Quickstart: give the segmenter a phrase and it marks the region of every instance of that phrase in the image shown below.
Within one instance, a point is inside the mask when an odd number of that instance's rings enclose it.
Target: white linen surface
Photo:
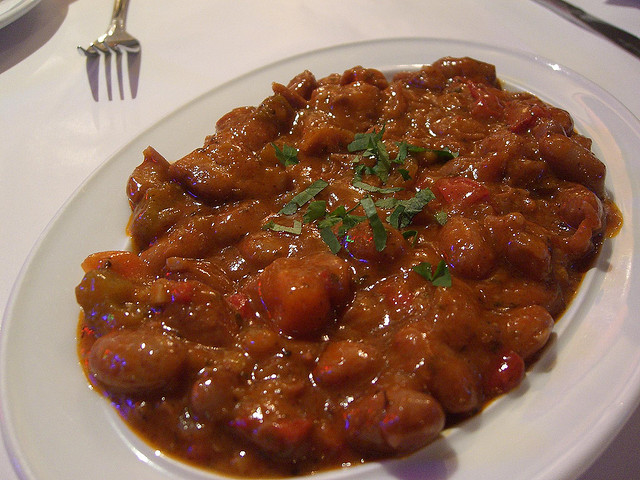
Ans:
[[[133,0],[128,14],[128,30],[140,40],[143,46],[137,95],[132,99],[125,64],[123,70],[124,96],[121,100],[117,78],[112,83],[112,96],[109,100],[102,63],[97,71],[87,71],[86,61],[75,51],[78,44],[86,45],[106,29],[113,2],[106,0],[44,0],[32,10],[0,31],[0,222],[3,232],[0,236],[0,305],[3,312],[19,270],[42,231],[72,193],[94,169],[132,139],[178,107],[226,81],[277,60],[316,49],[355,41],[397,37],[434,37],[470,40],[530,52],[550,59],[585,76],[607,90],[640,118],[640,60],[602,37],[576,26],[530,0],[452,1],[419,0],[336,0],[306,1],[192,0],[179,2],[166,0]],[[640,409],[608,447],[579,480],[640,479],[640,458],[637,454],[637,442],[640,437]],[[576,5],[640,36],[640,2],[632,0],[574,0]],[[4,448],[0,448],[0,479],[17,480]],[[97,80],[98,100],[94,99],[88,77]]]

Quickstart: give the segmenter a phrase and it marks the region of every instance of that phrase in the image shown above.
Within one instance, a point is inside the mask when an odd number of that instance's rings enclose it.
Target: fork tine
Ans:
[[[90,57],[102,56],[110,53],[109,49],[103,44],[96,42],[94,42],[88,46],[90,47],[85,48],[81,46],[77,46],[77,49],[80,54],[85,56]]]
[[[81,46],[77,46],[77,51],[78,51],[80,55],[91,56],[95,56],[97,55],[97,51],[91,47],[91,46],[85,49],[85,48]]]
[[[123,44],[122,43],[121,48],[129,53],[139,53],[141,49],[140,43],[136,41],[127,44]]]
[[[101,44],[105,51],[110,54],[110,53],[121,54],[120,45],[119,43],[113,42],[103,41]]]
[[[112,52],[108,46],[104,41],[100,42],[95,42],[90,45],[94,47],[98,54],[104,56],[104,55],[108,55]]]
[[[124,98],[121,74],[121,64],[124,53],[137,53],[141,51],[141,46],[139,41],[128,33],[125,26],[126,16],[129,0],[114,0],[114,8],[110,24],[108,29],[104,34],[100,36],[86,48],[79,46],[77,48],[78,52],[84,55],[88,58],[100,56],[104,57],[105,71],[105,75],[107,78],[107,91],[109,100],[111,100],[111,64],[114,64],[118,73],[118,82],[120,89],[120,97]],[[128,58],[134,58],[133,55]]]
[[[106,33],[97,38],[88,48],[78,47],[78,51],[83,54],[89,56],[110,54],[112,52],[117,54],[121,54],[125,52],[136,53],[140,52],[140,43],[126,31],[125,23],[129,0],[115,0],[113,12],[109,28]]]

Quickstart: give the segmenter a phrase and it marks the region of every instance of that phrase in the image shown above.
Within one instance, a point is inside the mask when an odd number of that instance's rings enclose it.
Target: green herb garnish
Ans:
[[[385,128],[384,126],[378,131],[374,130],[369,133],[357,133],[352,141],[348,146],[348,151],[353,153],[358,151],[361,157],[375,159],[376,163],[372,167],[361,165],[357,167],[353,185],[370,192],[385,193],[392,193],[362,182],[362,173],[376,175],[384,185],[388,180],[392,164],[397,164],[402,165],[408,156],[413,153],[418,153],[430,151],[436,154],[439,160],[448,160],[457,157],[459,154],[451,152],[448,148],[437,150],[412,145],[405,141],[400,142],[396,142],[398,149],[398,155],[393,159],[391,159],[382,140]],[[409,171],[403,168],[399,168],[398,172],[405,181],[411,179]]]
[[[433,215],[438,224],[442,226],[446,224],[448,220],[448,216],[446,212],[442,210],[437,212]]]
[[[448,266],[444,260],[440,260],[434,272],[432,272],[432,265],[428,262],[423,262],[413,267],[413,270],[435,286],[438,287],[450,287],[452,283],[451,277]]]
[[[459,152],[453,152],[447,147],[443,148],[445,149],[426,149],[426,151],[429,151],[436,154],[437,159],[443,161],[447,161],[455,158],[459,156]]]
[[[322,200],[310,202],[306,212],[303,217],[303,221],[306,223],[310,223],[318,219],[325,217],[327,213],[326,208],[326,201]]]
[[[407,230],[403,232],[402,231],[402,235],[408,242],[410,239],[414,239],[411,241],[411,245],[414,246],[416,245],[418,238],[418,231],[416,230]]]
[[[352,141],[347,147],[349,152],[359,152],[362,157],[375,159],[377,163],[372,167],[368,167],[362,166],[361,172],[375,175],[379,177],[383,184],[388,180],[391,165],[388,153],[382,139],[385,128],[384,126],[378,131],[375,130],[370,133],[357,133]]]
[[[398,155],[394,162],[397,163],[402,163],[410,153],[417,153],[430,152],[435,154],[438,160],[443,161],[447,161],[459,156],[459,152],[453,152],[447,147],[440,149],[433,149],[411,145],[404,141],[398,143]]]
[[[387,239],[387,233],[378,215],[376,206],[373,200],[367,196],[360,201],[372,229],[374,244],[377,251],[381,251],[385,248]]]
[[[320,235],[322,239],[328,246],[332,253],[337,254],[341,247],[340,243],[330,227],[327,227],[320,229]]]
[[[281,150],[275,143],[271,143],[271,144],[275,151],[276,157],[281,164],[286,167],[287,166],[294,165],[300,163],[297,157],[298,151],[297,149],[286,144],[283,145]]]
[[[312,199],[329,184],[325,181],[320,179],[314,182],[304,190],[292,198],[278,213],[286,215],[293,215],[298,209],[300,207]]]
[[[364,216],[354,215],[350,214],[359,206],[359,204],[348,211],[345,206],[339,206],[332,212],[327,214],[324,219],[318,222],[318,228],[320,229],[329,228],[342,223],[338,230],[338,235],[343,236],[350,229],[354,227],[361,222],[368,218]]]
[[[334,254],[340,250],[341,246],[336,235],[332,229],[335,225],[340,225],[337,231],[338,236],[342,237],[352,228],[368,218],[364,216],[354,215],[351,213],[361,204],[357,204],[356,206],[348,210],[343,206],[339,206],[333,211],[329,213],[324,212],[324,217],[320,216],[314,219],[323,218],[316,223],[322,239],[329,247]],[[326,204],[322,206],[315,206],[316,202],[312,202],[305,216],[309,218],[319,213],[321,208],[326,208]],[[313,209],[315,213],[310,213]]]
[[[398,174],[399,172],[403,179],[403,180],[407,181],[411,179],[411,175],[410,175],[409,171],[403,168],[398,168]]]
[[[277,224],[272,220],[262,226],[262,230],[270,230],[278,232],[283,232],[290,233],[296,235],[300,235],[302,231],[302,222],[295,220],[292,227]]]
[[[386,219],[388,223],[397,229],[406,228],[411,222],[414,216],[422,211],[422,210],[435,196],[430,189],[426,188],[416,192],[415,196],[406,200],[400,200],[393,198],[387,198],[379,200],[376,205],[381,208],[389,209],[393,208],[394,210]]]
[[[386,219],[389,224],[398,229],[403,229],[410,225],[414,217],[435,197],[429,189],[420,190],[411,198],[404,200],[392,198],[382,198],[376,202],[368,195],[355,206],[348,210],[345,206],[340,206],[331,212],[327,212],[327,205],[325,200],[311,200],[329,185],[325,180],[316,180],[307,188],[293,197],[278,213],[285,215],[293,215],[304,205],[309,203],[303,218],[304,223],[316,222],[321,237],[333,253],[337,253],[341,248],[340,238],[344,237],[349,230],[367,219],[373,232],[374,245],[377,251],[381,251],[386,247],[387,232],[378,214],[377,207],[393,211]],[[368,193],[389,194],[404,190],[400,187],[380,187],[363,181],[363,175],[376,175],[383,185],[387,182],[393,165],[402,165],[410,154],[431,151],[444,160],[454,158],[459,154],[451,152],[448,148],[441,150],[433,150],[412,145],[404,141],[396,143],[399,154],[392,160],[382,140],[385,129],[384,124],[380,129],[367,133],[357,133],[347,148],[349,152],[358,152],[352,185]],[[285,144],[280,148],[272,142],[277,158],[284,166],[298,164],[298,150]],[[431,265],[422,264],[414,268],[429,274],[429,279],[434,283],[445,281],[448,274],[446,264],[442,263],[431,276]],[[287,227],[270,221],[262,228],[297,234],[301,233],[301,222],[296,220],[293,227]],[[413,239],[413,245],[417,242],[418,230],[409,230],[402,233],[406,240]],[[447,214],[443,211],[434,215],[437,222],[442,225],[447,222]],[[403,167],[396,170],[406,182],[411,179],[409,171]],[[370,166],[359,163],[362,158],[375,159],[375,164]],[[361,205],[366,216],[355,215],[351,213]]]
[[[395,164],[396,163],[402,164],[407,157],[408,157],[410,153],[419,153],[427,151],[427,149],[423,147],[412,145],[405,141],[400,142],[395,142],[398,147],[398,153],[397,158],[393,160]]]
[[[386,153],[386,149],[382,143],[382,139],[385,129],[384,125],[379,131],[373,130],[373,132],[367,133],[356,133],[352,142],[347,147],[349,152],[363,151],[362,155],[366,157],[378,156],[380,149],[383,149]]]
[[[390,193],[395,193],[404,189],[401,187],[378,187],[367,183],[362,181],[362,173],[368,168],[364,165],[358,165],[355,170],[354,177],[352,183],[354,187],[370,192],[375,193],[381,193],[385,194]]]
[[[399,200],[393,197],[387,197],[376,201],[375,203],[377,207],[385,209],[390,209],[395,208],[398,204]]]

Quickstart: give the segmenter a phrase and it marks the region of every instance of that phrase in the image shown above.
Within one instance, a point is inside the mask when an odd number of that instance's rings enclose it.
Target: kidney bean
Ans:
[[[503,314],[495,314],[495,320],[500,326],[503,333],[503,341],[508,348],[512,350],[525,360],[529,359],[536,353],[545,346],[550,336],[554,326],[554,319],[545,308],[539,305],[529,305],[531,306],[520,307],[509,310]]]
[[[179,375],[186,359],[186,354],[183,345],[175,338],[155,329],[148,329],[128,330],[124,329],[112,332],[97,339],[89,351],[88,360],[88,369],[90,376],[114,392],[133,393],[140,391],[160,390],[171,384]]]
[[[207,146],[197,149],[171,164],[170,171],[171,178],[179,182],[189,191],[204,199],[216,203],[232,200],[253,199],[276,195],[287,189],[287,177],[280,174],[280,165],[265,163],[258,155],[243,145],[234,142],[232,137],[226,141],[215,136]]]
[[[369,68],[365,68],[361,66],[357,66],[345,71],[342,75],[340,82],[341,85],[346,85],[352,83],[359,82],[369,84],[375,86],[381,90],[386,89],[389,85],[387,80],[383,73],[376,69]]]
[[[561,190],[557,196],[556,201],[559,207],[559,212],[561,216],[567,224],[574,228],[578,228],[582,222],[586,220],[590,228],[594,231],[600,230],[603,226],[604,212],[602,201],[591,191],[580,185],[577,185]]]
[[[522,157],[518,158],[512,158],[507,164],[505,175],[510,185],[517,187],[527,188],[529,187],[533,188],[537,185],[547,172],[548,170],[547,164],[542,161]]]
[[[444,413],[438,402],[431,395],[413,390],[407,389],[389,389],[386,394],[388,404],[381,424],[381,428],[386,442],[394,451],[403,452],[415,451],[433,441],[444,427],[445,417]]]
[[[216,133],[208,138],[204,146],[219,142],[224,143],[233,143],[238,146],[245,147],[249,150],[254,152],[260,149],[264,144],[273,140],[281,132],[289,128],[294,118],[295,112],[291,105],[284,96],[277,93],[266,98],[256,107],[241,107],[234,109],[220,118],[216,124]]]
[[[568,258],[577,258],[587,256],[590,252],[594,250],[593,231],[588,220],[583,220],[577,229],[568,236],[558,236],[551,238],[555,246],[556,246],[566,254]]]
[[[131,302],[126,302],[121,305],[108,304],[103,303],[84,308],[81,318],[83,333],[89,333],[97,338],[117,329],[126,328],[137,328],[144,324],[152,315],[147,306],[140,306],[139,304]]]
[[[277,232],[261,230],[250,234],[245,237],[239,242],[238,247],[239,251],[244,258],[258,268],[264,268],[278,258],[285,257],[288,255],[292,239],[288,236]]]
[[[306,70],[295,76],[288,82],[287,86],[288,88],[304,98],[305,100],[309,100],[313,91],[318,87],[318,83],[313,73],[308,70]]]
[[[555,133],[570,137],[582,144],[581,136],[575,133],[573,120],[567,112],[561,109],[549,106],[543,107],[546,110],[545,115],[539,117],[534,125],[529,129],[536,139],[541,139],[553,133]],[[590,144],[584,146],[590,149]]]
[[[540,139],[539,144],[542,157],[556,174],[561,178],[581,184],[591,190],[602,199],[604,192],[604,185],[606,170],[605,165],[588,149],[564,135],[553,133]]]
[[[516,157],[522,156],[524,152],[524,140],[519,136],[505,129],[501,129],[488,135],[480,144],[480,150],[482,154],[482,162],[478,163],[477,170],[478,180],[488,182],[495,182],[503,178],[509,159]]]
[[[464,77],[473,81],[483,83],[497,88],[501,87],[497,79],[495,66],[491,64],[480,61],[467,57],[458,58],[448,57],[443,57],[432,64],[434,68],[443,73],[445,77],[452,79],[456,77]]]
[[[263,358],[269,355],[272,355],[280,349],[280,338],[278,334],[272,330],[264,327],[252,327],[244,330],[244,334],[242,340],[242,345],[245,351],[251,356],[255,358]]]
[[[365,291],[359,291],[352,302],[346,308],[341,320],[341,324],[346,326],[365,335],[369,332],[380,330],[385,325],[384,297],[377,292]]]
[[[170,281],[161,279],[154,283],[155,291],[152,286],[150,303],[162,308],[164,323],[184,338],[208,346],[220,347],[232,344],[239,329],[238,319],[221,293],[198,282]]]
[[[279,95],[285,98],[288,103],[295,109],[299,109],[306,106],[307,100],[293,89],[276,82],[272,82],[272,89],[275,95]]]
[[[497,251],[505,255],[506,259],[523,274],[530,278],[539,280],[547,277],[551,270],[551,259],[550,240],[547,234],[541,228],[526,220],[521,213],[512,213],[501,217],[489,215],[485,219],[485,225],[490,233],[492,239]]]
[[[366,394],[351,403],[345,411],[345,431],[347,440],[351,446],[357,450],[361,451],[368,456],[372,456],[387,453],[391,450],[383,435],[381,427],[381,422],[384,418],[386,405],[386,396],[383,391],[378,391],[372,394]]]
[[[231,291],[232,284],[222,266],[217,262],[206,260],[195,259],[179,257],[170,257],[166,259],[166,268],[169,273],[166,277],[170,278],[194,280],[204,283],[213,289],[225,293]]]
[[[401,362],[406,371],[413,372],[422,383],[423,388],[436,398],[446,412],[453,413],[464,413],[474,411],[483,399],[480,388],[480,377],[471,363],[444,343],[434,338],[434,327],[422,323],[406,327],[397,332],[393,339],[393,352],[395,361]]]
[[[440,403],[445,411],[451,413],[466,413],[473,412],[480,404],[483,399],[480,390],[480,377],[471,364],[463,357],[456,353],[443,343],[435,342],[430,342],[428,349],[425,353],[424,364],[421,368],[420,374],[426,381],[429,391]]]
[[[565,301],[559,286],[526,278],[515,279],[505,284],[504,277],[509,274],[502,271],[478,285],[478,291],[481,295],[481,302],[487,309],[500,309],[522,307],[536,304],[542,306],[554,315],[559,313],[565,308]]]
[[[483,377],[483,390],[486,397],[489,398],[505,393],[517,387],[522,381],[525,375],[525,363],[521,356],[510,350],[504,350],[497,355],[490,363],[488,368]]]
[[[441,69],[434,65],[426,65],[414,72],[399,72],[394,75],[392,84],[396,82],[400,82],[403,84],[411,85],[413,87],[428,90],[441,90],[446,87],[448,79],[442,69]]]
[[[345,424],[347,439],[351,446],[369,456],[376,453],[401,452],[409,452],[422,447],[436,438],[444,426],[444,413],[436,400],[428,394],[406,389],[391,389],[364,395],[350,404],[345,413]]]
[[[309,131],[304,137],[299,145],[300,151],[312,156],[319,156],[330,153],[344,151],[349,143],[353,141],[354,135],[351,131],[331,125],[323,127],[317,126]]]
[[[240,377],[237,373],[223,367],[208,367],[201,370],[198,377],[191,387],[189,401],[194,414],[200,418],[216,421],[229,419],[237,400],[237,395],[235,390],[240,384]]]
[[[275,94],[262,101],[255,111],[255,119],[244,124],[241,129],[234,131],[234,136],[239,142],[243,142],[253,151],[257,151],[265,144],[275,139],[281,132],[285,132],[289,130],[293,122],[296,115],[295,110],[284,96]]]
[[[353,83],[345,85],[327,85],[321,86],[314,91],[309,103],[312,108],[331,113],[332,124],[354,132],[363,132],[368,130],[379,116],[384,97],[378,87],[366,83]]]
[[[327,386],[353,385],[364,381],[370,381],[376,374],[381,364],[382,359],[377,350],[364,342],[338,341],[329,344],[320,356],[313,372],[313,376],[318,383]]]
[[[386,118],[397,120],[406,119],[406,113],[409,107],[409,101],[403,93],[404,89],[394,86],[390,86],[385,92],[386,99],[383,107],[383,111]],[[390,126],[388,123],[385,131],[390,133],[397,128],[400,136],[408,130],[405,125],[393,122]],[[416,143],[414,140],[412,144]]]
[[[455,274],[468,278],[479,279],[486,278],[491,272],[495,266],[496,262],[494,251],[485,238],[484,228],[480,222],[457,215],[449,218],[446,224],[442,227],[438,241],[446,259]]]
[[[246,438],[261,450],[263,454],[281,459],[291,460],[303,457],[308,451],[308,440],[312,433],[313,423],[296,409],[280,401],[262,397],[256,400],[251,396],[243,397],[234,408],[233,417],[229,424],[235,431]]]
[[[464,350],[471,343],[475,342],[479,336],[485,335],[486,322],[478,321],[483,313],[478,299],[474,294],[474,290],[465,283],[454,278],[451,286],[446,288],[435,288],[429,302],[429,309],[423,313],[423,320],[433,323],[433,334],[440,341],[457,351]]]

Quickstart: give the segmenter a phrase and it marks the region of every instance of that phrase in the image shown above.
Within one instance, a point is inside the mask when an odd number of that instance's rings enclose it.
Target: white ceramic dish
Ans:
[[[577,298],[558,324],[553,340],[520,388],[490,405],[483,413],[447,432],[441,439],[409,458],[320,474],[314,478],[368,479],[373,478],[460,480],[574,479],[596,458],[634,410],[640,396],[640,324],[634,316],[640,308],[640,289],[634,238],[640,238],[634,214],[640,197],[636,159],[640,146],[640,123],[618,101],[589,81],[547,60],[490,46],[436,39],[395,39],[347,45],[301,55],[252,72],[235,81],[219,87],[159,122],[102,165],[79,189],[51,223],[21,273],[3,320],[0,357],[0,400],[4,438],[20,479],[53,480],[106,478],[165,479],[211,479],[217,476],[184,466],[151,449],[124,426],[109,404],[87,386],[75,352],[75,331],[78,315],[73,289],[83,276],[79,265],[86,255],[95,251],[127,248],[124,228],[130,211],[123,191],[129,174],[142,159],[142,149],[151,144],[171,161],[200,146],[220,116],[236,106],[256,104],[269,94],[271,81],[285,82],[305,68],[320,76],[359,64],[389,71],[429,63],[443,56],[470,56],[495,64],[500,78],[513,87],[525,89],[572,112],[578,130],[594,139],[594,149],[608,166],[607,186],[626,219],[620,234],[606,244],[596,265],[589,273]]]
[[[1,28],[13,22],[25,14],[38,4],[42,0],[0,0],[0,28]]]

